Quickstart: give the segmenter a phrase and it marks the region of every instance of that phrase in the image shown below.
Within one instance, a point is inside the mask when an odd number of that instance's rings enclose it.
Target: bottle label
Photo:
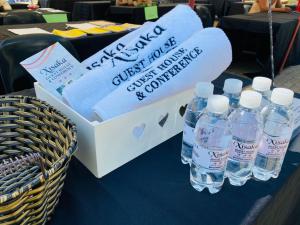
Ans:
[[[197,144],[194,145],[193,154],[193,161],[198,165],[203,167],[207,169],[214,170],[224,170],[227,162],[228,152],[228,150],[227,149],[222,151],[211,151],[202,147]]]
[[[233,140],[231,145],[231,149],[229,154],[229,158],[242,162],[251,162],[256,156],[257,151],[258,147],[258,144],[254,142],[252,143],[248,143],[242,142],[235,140]]]
[[[184,142],[185,142],[191,146],[193,146],[195,141],[194,128],[186,124],[184,125],[183,134],[183,138]]]
[[[260,148],[259,149],[259,153],[267,157],[274,158],[278,158],[282,157],[285,153],[288,147],[290,139],[290,137],[272,137],[265,135],[263,135],[263,136]]]

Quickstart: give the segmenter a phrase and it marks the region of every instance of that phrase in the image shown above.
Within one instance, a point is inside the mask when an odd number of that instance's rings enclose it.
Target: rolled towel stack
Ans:
[[[97,103],[93,108],[98,117],[102,120],[106,120],[122,114],[136,109],[140,107],[191,88],[199,81],[205,81],[210,82],[217,78],[230,64],[232,60],[232,52],[231,45],[227,37],[222,30],[215,28],[208,28],[198,32],[178,47],[167,54],[160,59],[154,62],[146,71],[139,74],[124,84]]]
[[[63,92],[63,99],[74,109],[89,120],[93,120],[93,111],[92,107],[103,98],[116,89],[123,83],[128,81],[138,74],[145,70],[145,68],[191,37],[194,33],[202,29],[202,22],[195,12],[189,6],[179,5],[155,22],[150,24],[147,29],[129,43],[116,55],[102,65],[100,69],[95,69],[89,72],[81,78],[65,88]]]

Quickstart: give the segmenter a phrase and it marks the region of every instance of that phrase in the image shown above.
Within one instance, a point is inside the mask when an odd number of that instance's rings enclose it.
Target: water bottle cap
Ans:
[[[271,95],[271,101],[276,104],[284,106],[288,106],[293,103],[294,92],[292,90],[284,88],[274,88]]]
[[[255,90],[261,92],[269,91],[271,87],[272,81],[272,80],[266,77],[256,77],[253,79],[252,88]]]
[[[225,80],[223,90],[225,93],[238,94],[241,92],[243,83],[242,82],[241,80],[230,78]]]
[[[212,83],[208,82],[199,82],[196,84],[195,93],[198,97],[207,98],[212,95],[213,95],[214,87],[214,85]]]
[[[208,111],[213,113],[222,114],[228,111],[229,104],[229,100],[226,96],[218,95],[213,95],[208,98],[207,109]]]
[[[256,91],[246,90],[247,91],[243,91],[241,94],[240,102],[239,102],[241,106],[251,109],[257,108],[259,107],[261,103],[262,95]]]

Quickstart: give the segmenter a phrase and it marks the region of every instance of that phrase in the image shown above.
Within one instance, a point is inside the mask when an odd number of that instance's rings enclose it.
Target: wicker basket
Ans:
[[[0,175],[0,224],[4,225],[19,224],[44,224],[49,220],[52,213],[59,200],[69,162],[73,154],[77,148],[77,138],[75,125],[46,103],[31,97],[19,96],[0,96],[0,163],[0,172],[2,168]],[[22,163],[28,159],[35,162]]]

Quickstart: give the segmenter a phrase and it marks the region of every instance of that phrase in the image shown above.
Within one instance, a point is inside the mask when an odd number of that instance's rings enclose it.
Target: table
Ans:
[[[83,60],[87,58],[113,42],[118,39],[124,35],[128,33],[128,31],[124,31],[124,32],[93,35],[77,38],[69,39],[77,51],[79,55],[81,60]],[[45,30],[50,32],[54,29],[65,30],[67,23],[51,23],[47,24],[40,23],[42,24],[34,24],[6,26],[0,26],[0,41],[9,38],[17,36],[17,35],[13,33],[8,31],[8,29],[29,28],[37,27]],[[69,22],[69,24],[73,22]]]
[[[14,9],[27,9],[28,5],[28,3],[10,3],[10,4],[13,10]]]
[[[206,191],[200,193],[194,190],[189,183],[189,167],[180,162],[181,138],[181,133],[102,178],[97,180],[76,158],[71,161],[60,201],[51,220],[47,225],[89,225],[93,224],[114,225],[124,224],[129,225],[197,225],[201,224],[208,225],[236,225],[240,224],[247,225],[253,224],[258,225],[292,225],[300,224],[299,210],[300,206],[300,153],[288,151],[279,178],[264,182],[260,182],[252,180],[248,181],[244,187],[238,187],[230,186],[227,179],[220,193],[211,195]],[[220,92],[225,79],[231,77],[237,79],[236,75],[224,74],[214,82],[216,89]],[[289,150],[299,150],[299,136],[291,142]],[[243,79],[245,86],[250,84],[251,80],[239,77],[237,78]]]
[[[227,16],[223,17],[220,23],[220,27],[225,31],[232,43],[235,55],[233,60],[237,60],[238,55],[243,49],[244,45],[251,44],[257,49],[254,49],[259,57],[264,58],[265,69],[266,73],[270,74],[269,47],[269,35],[268,18],[266,13],[256,13],[258,14],[238,15]],[[273,13],[274,50],[275,69],[277,73],[292,36],[295,27],[297,23],[297,19],[300,14],[294,13]],[[293,48],[287,61],[286,66],[293,65],[298,65],[300,62],[300,35],[297,35]]]
[[[240,2],[242,0],[210,0],[210,2],[214,7],[216,14],[220,20],[223,16],[229,15],[226,13],[228,13],[229,7],[230,7],[232,3],[236,2]]]
[[[265,183],[251,180],[244,186],[239,188],[231,186],[226,181],[222,191],[212,196],[205,191],[200,193],[194,190],[189,183],[189,170],[188,166],[181,165],[180,156],[181,135],[178,135],[101,179],[98,180],[83,167],[76,158],[71,162],[62,195],[53,217],[47,225],[89,225],[93,224],[114,225],[124,224],[129,225],[202,225],[237,225],[241,224],[272,225],[286,225],[290,219],[293,225],[300,223],[296,205],[299,200],[299,185],[300,171],[293,164],[298,164],[300,159],[299,153],[288,152],[282,172],[279,178]],[[284,183],[291,185],[287,187]]]
[[[111,33],[95,35],[90,35],[78,38],[69,39],[71,44],[73,45],[77,52],[80,57],[79,60],[82,61],[94,54],[108,45],[117,40],[128,33],[130,31],[126,31],[122,32],[116,33]],[[9,38],[16,37],[17,35],[13,33],[7,30],[13,28],[15,29],[22,28],[30,28],[37,27],[46,30],[50,32],[54,29],[66,30],[66,23],[55,23],[47,24],[43,24],[34,24],[24,25],[4,26],[0,26],[0,41]],[[25,82],[18,82],[18,88],[23,89],[28,87],[29,81]],[[0,94],[3,93],[3,88],[1,83],[0,86]]]
[[[80,1],[91,1],[89,0],[47,0],[47,5],[52,8],[64,10],[70,12],[72,16],[72,14],[73,6],[75,2]]]
[[[144,7],[124,6],[110,6],[108,17],[108,21],[109,20],[122,23],[127,22],[137,24],[143,24],[146,20],[145,21]],[[162,16],[174,8],[177,4],[171,3],[173,4],[160,4],[158,7],[158,17]],[[206,7],[208,10],[212,19],[215,17],[215,10],[212,4],[197,4],[197,6],[199,6]]]
[[[74,21],[79,20],[94,20],[105,19],[106,17],[107,12],[109,9],[111,2],[109,1],[77,1],[79,2],[75,2],[73,8],[72,18]]]
[[[144,7],[126,6],[111,6],[109,10],[109,19],[114,21],[117,22],[123,23],[125,22],[137,24],[143,24],[146,20],[145,21]],[[175,4],[166,4],[162,5],[158,5],[158,17],[162,16],[171,10],[177,5]]]
[[[295,223],[297,218],[300,223],[297,206],[300,200],[300,166],[300,153],[288,152],[279,178],[266,182],[259,182],[251,180],[242,187],[233,187],[226,181],[222,191],[212,196],[206,191],[200,193],[194,190],[189,183],[189,167],[180,162],[181,138],[181,133],[102,178],[97,180],[76,158],[71,161],[60,201],[51,220],[47,225],[91,225],[95,224],[110,225],[187,225],[236,225],[240,224],[273,225],[286,225],[289,220]],[[220,93],[224,80],[229,77],[237,78],[233,75],[225,74],[214,83]],[[244,83],[248,86],[250,79],[243,79]]]

